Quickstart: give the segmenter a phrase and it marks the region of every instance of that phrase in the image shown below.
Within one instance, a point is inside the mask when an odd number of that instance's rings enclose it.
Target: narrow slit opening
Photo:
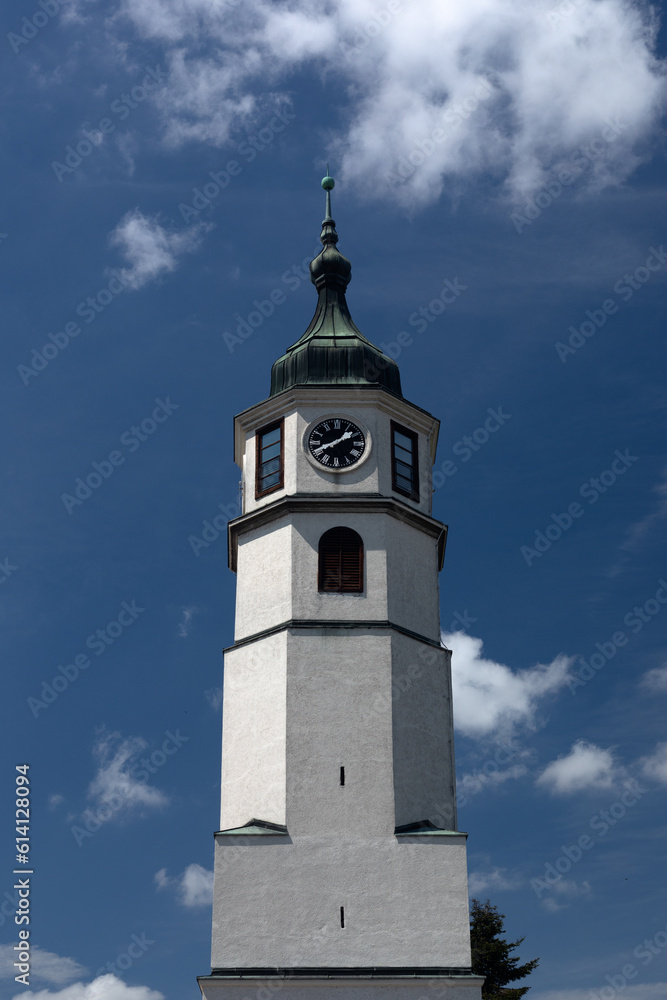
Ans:
[[[344,908],[342,905],[340,908],[340,916],[341,928],[345,928],[345,917]]]
[[[340,785],[343,786],[345,785],[345,770],[344,766],[340,766]]]

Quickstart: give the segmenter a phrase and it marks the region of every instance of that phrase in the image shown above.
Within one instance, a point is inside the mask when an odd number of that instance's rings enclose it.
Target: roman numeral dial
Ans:
[[[343,418],[328,418],[313,428],[308,438],[308,447],[312,456],[320,465],[331,470],[340,470],[352,467],[361,459],[366,448],[366,443],[364,435],[360,428],[350,421]]]

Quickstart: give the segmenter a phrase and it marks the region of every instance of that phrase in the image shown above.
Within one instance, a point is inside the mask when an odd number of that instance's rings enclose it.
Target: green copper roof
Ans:
[[[353,321],[346,302],[345,292],[351,277],[351,263],[337,249],[338,236],[331,213],[330,192],[334,185],[333,179],[328,174],[321,182],[326,192],[326,211],[320,238],[324,248],[310,264],[311,280],[318,292],[318,301],[314,317],[304,335],[274,363],[271,376],[271,396],[297,385],[370,385],[383,388],[402,397],[399,369],[395,362],[386,356],[362,334]]]
[[[287,827],[254,818],[241,827],[217,831],[215,837],[227,836],[250,835],[287,835]]]
[[[467,838],[468,834],[466,832],[442,829],[437,827],[429,820],[424,820],[396,827],[394,832],[396,836],[421,836],[426,835],[430,836],[453,837],[462,837]]]

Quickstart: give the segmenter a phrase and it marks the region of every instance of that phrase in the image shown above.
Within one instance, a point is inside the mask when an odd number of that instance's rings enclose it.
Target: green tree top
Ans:
[[[531,987],[506,988],[507,984],[528,976],[539,963],[538,958],[519,966],[519,957],[510,954],[524,941],[523,937],[514,942],[506,942],[501,936],[504,931],[504,917],[488,899],[483,903],[473,898],[471,905],[471,932],[472,970],[474,974],[485,976],[486,980],[482,990],[482,1000],[519,1000]]]

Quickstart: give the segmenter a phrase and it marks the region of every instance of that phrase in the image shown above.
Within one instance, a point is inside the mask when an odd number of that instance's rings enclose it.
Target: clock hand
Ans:
[[[341,437],[333,441],[326,444],[321,445],[319,448],[315,449],[315,453],[320,453],[325,449],[334,447],[343,441],[353,436],[353,432],[347,432],[344,433]]]

